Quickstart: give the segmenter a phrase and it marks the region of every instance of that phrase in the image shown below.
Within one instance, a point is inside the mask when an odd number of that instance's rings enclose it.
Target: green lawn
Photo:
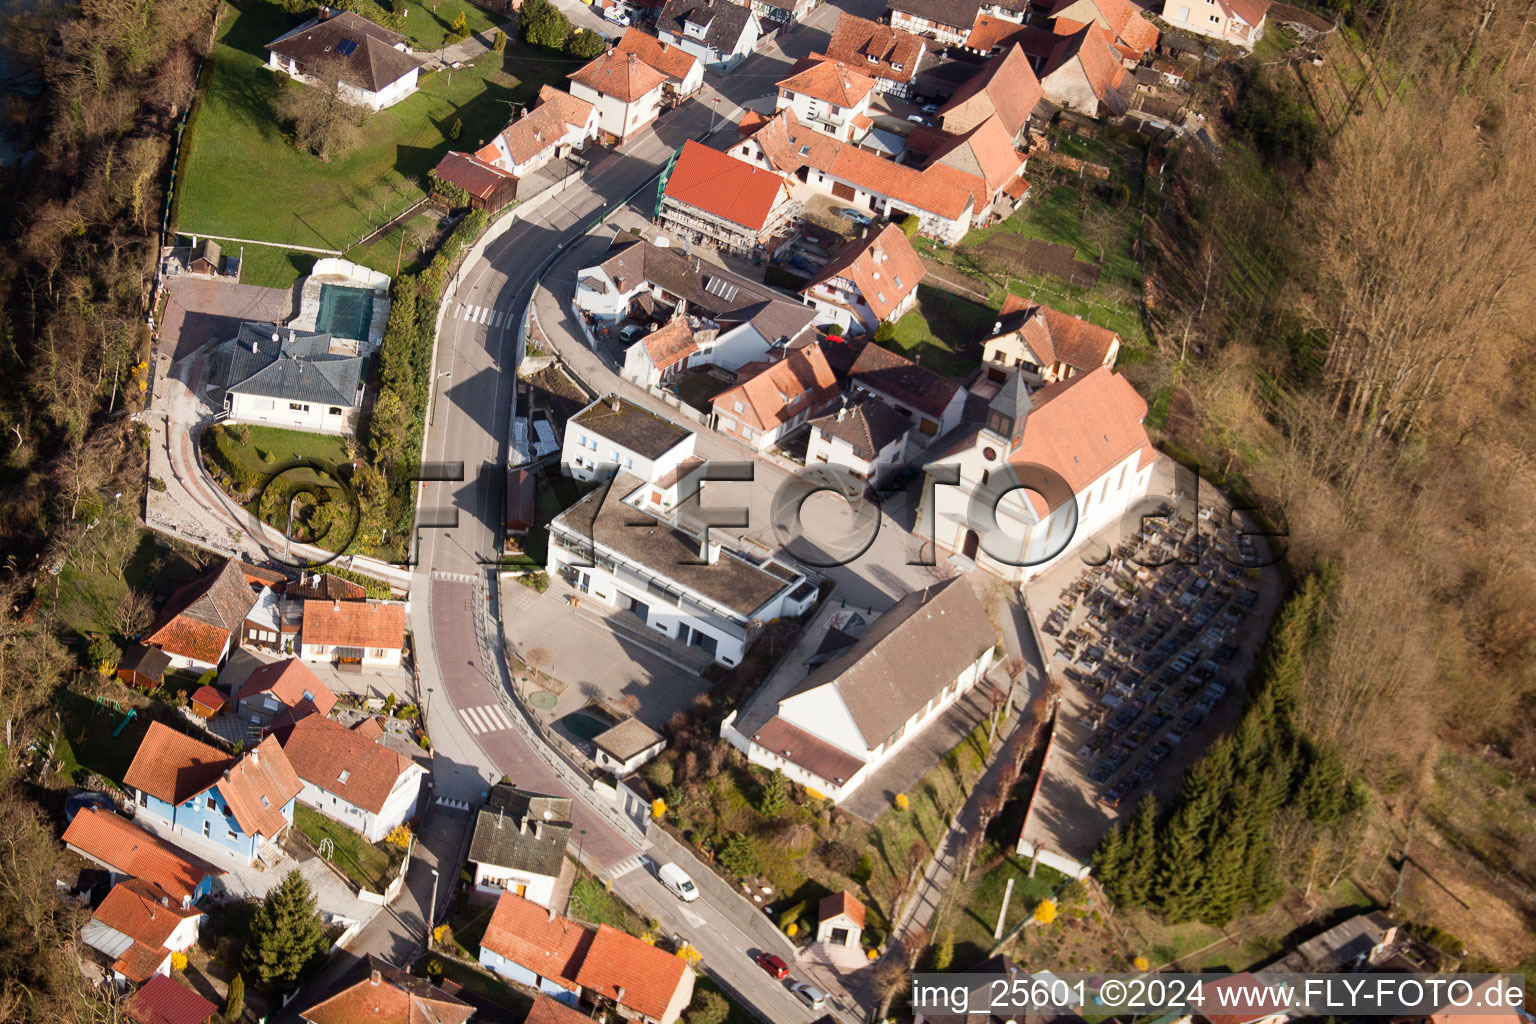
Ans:
[[[300,278],[308,275],[319,256],[314,254],[266,246],[245,245],[240,277],[240,283],[261,287],[288,289]]]
[[[947,377],[964,378],[980,364],[982,343],[997,318],[993,308],[929,285],[919,285],[917,306],[897,321],[895,337],[884,344],[914,360],[923,366]]]
[[[573,887],[569,911],[571,917],[594,926],[604,924],[637,936],[646,931],[646,922],[602,885],[600,881],[578,866],[578,875]]]
[[[64,774],[77,783],[93,772],[119,785],[147,731],[151,719],[147,708],[137,710],[124,726],[123,719],[130,709],[115,707],[110,703],[99,704],[94,700],[65,690],[61,691],[56,706],[59,724],[56,736],[54,756],[62,762]],[[122,732],[113,736],[120,726]]]
[[[480,942],[495,908],[495,904],[483,904],[470,901],[462,890],[456,895],[448,913],[447,921],[453,941],[467,958],[478,959]]]
[[[979,961],[993,945],[993,936],[1009,879],[1014,883],[1003,930],[1005,934],[1032,912],[1035,905],[1048,896],[1065,880],[1063,875],[1043,865],[1037,865],[1034,879],[1028,876],[1028,859],[1011,853],[984,873],[973,875],[963,888],[964,904],[946,919],[954,929],[955,963],[964,964]]]
[[[506,124],[513,102],[531,103],[542,83],[561,81],[568,65],[547,60],[513,39],[504,55],[485,53],[470,66],[423,76],[418,92],[395,106],[367,116],[360,148],[327,164],[294,148],[273,112],[280,89],[305,88],[265,67],[265,45],[297,22],[269,0],[234,0],[214,52],[214,69],[185,153],[178,229],[275,243],[344,250],[420,198],[426,175],[449,148],[473,148]],[[462,7],[486,17],[464,0],[442,0],[436,14],[418,6],[406,22],[428,40],[438,39],[437,29],[417,29]],[[282,266],[263,255],[259,276],[270,280],[268,269]],[[462,125],[458,139],[449,139],[454,123]]]
[[[359,833],[336,821],[302,805],[295,805],[294,827],[317,849],[325,838],[329,838],[335,846],[329,860],[360,887],[381,893],[397,873],[405,851],[386,843],[368,844]]]
[[[440,226],[442,218],[435,213],[414,215],[403,223],[392,227],[377,239],[365,246],[357,246],[347,251],[344,258],[392,277],[419,272],[446,233]],[[411,235],[415,235],[416,247],[411,244]]]
[[[467,0],[439,0],[423,3],[418,0],[407,0],[405,7],[404,33],[408,38],[411,45],[416,51],[433,51],[449,43],[448,36],[451,25],[459,13],[464,13],[467,26],[473,34],[487,34],[501,22],[497,17]],[[365,0],[355,9],[366,16],[388,13],[392,4]]]

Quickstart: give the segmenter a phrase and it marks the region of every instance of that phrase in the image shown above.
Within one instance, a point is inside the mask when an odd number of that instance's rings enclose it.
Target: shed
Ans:
[[[859,947],[866,916],[864,905],[849,893],[845,891],[830,895],[821,900],[818,910],[817,942],[854,949]]]
[[[533,473],[523,467],[508,470],[505,498],[505,529],[507,537],[525,537],[534,526],[536,503],[536,479]]]
[[[217,275],[221,269],[221,246],[215,241],[205,238],[194,246],[188,264],[189,272],[208,275]]]
[[[194,713],[203,718],[212,718],[224,705],[224,698],[213,685],[203,685],[191,696],[191,705]]]
[[[125,1002],[125,1015],[138,1024],[206,1024],[219,1009],[216,1005],[194,992],[185,985],[166,975],[156,974]]]
[[[630,774],[641,765],[658,754],[665,746],[665,738],[637,719],[629,718],[594,737],[595,759],[600,766],[620,777]]]
[[[171,657],[158,648],[135,644],[126,650],[119,662],[116,673],[119,678],[130,685],[152,688],[158,687],[163,680],[165,671],[171,665]]]

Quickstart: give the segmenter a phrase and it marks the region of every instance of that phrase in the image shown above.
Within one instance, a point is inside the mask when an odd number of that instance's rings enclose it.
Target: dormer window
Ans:
[[[879,58],[872,54],[866,55],[868,64],[879,64]]]
[[[893,70],[897,72],[901,72],[904,70],[904,66],[902,63],[892,62],[891,66]]]
[[[261,798],[261,803],[264,808],[270,808],[270,801],[267,796],[263,795]]]
[[[342,784],[346,784],[349,780],[350,774],[350,770],[342,770],[338,776],[337,781]]]

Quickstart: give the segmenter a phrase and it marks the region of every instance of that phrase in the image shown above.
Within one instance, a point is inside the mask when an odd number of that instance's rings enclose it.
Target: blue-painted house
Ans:
[[[294,803],[303,785],[272,735],[238,758],[160,723],[153,723],[122,781],[132,791],[140,819],[158,832],[184,839],[190,848],[206,853],[214,848],[246,864],[253,864],[272,848],[292,824]]]

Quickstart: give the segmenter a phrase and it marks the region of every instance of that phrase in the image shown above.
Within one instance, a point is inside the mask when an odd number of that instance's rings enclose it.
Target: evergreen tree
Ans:
[[[759,812],[766,818],[776,818],[789,806],[788,781],[780,770],[775,769],[769,776],[762,788],[758,805]]]
[[[1198,894],[1191,902],[1194,915],[1204,923],[1220,927],[1229,922],[1240,907],[1247,904],[1251,891],[1252,874],[1245,859],[1249,836],[1246,821],[1240,820],[1214,823],[1210,837],[1210,851]]]
[[[227,992],[226,1002],[223,1016],[226,1024],[237,1024],[242,1019],[244,1011],[244,983],[242,974],[237,973],[230,982]]]
[[[1155,798],[1148,793],[1140,803],[1126,838],[1124,863],[1118,882],[1119,895],[1111,894],[1118,904],[1128,907],[1147,907],[1152,901],[1152,884],[1158,867],[1158,808]]]
[[[329,947],[316,907],[316,900],[306,880],[296,869],[289,871],[278,885],[267,894],[252,920],[249,939],[244,952],[245,967],[256,974],[262,983],[284,990],[293,989],[322,961]]]
[[[550,49],[562,49],[571,31],[568,19],[550,0],[526,0],[520,12],[520,20],[525,40],[531,44]]]
[[[1161,836],[1159,847],[1159,868],[1155,879],[1157,896],[1164,914],[1175,923],[1194,919],[1198,914],[1210,847],[1208,830],[1231,793],[1233,782],[1232,747],[1230,741],[1220,741],[1187,772],[1183,796]]]
[[[1094,876],[1099,879],[1106,892],[1117,905],[1123,902],[1121,884],[1127,864],[1127,844],[1120,826],[1117,822],[1105,835],[1093,855],[1092,868]]]

